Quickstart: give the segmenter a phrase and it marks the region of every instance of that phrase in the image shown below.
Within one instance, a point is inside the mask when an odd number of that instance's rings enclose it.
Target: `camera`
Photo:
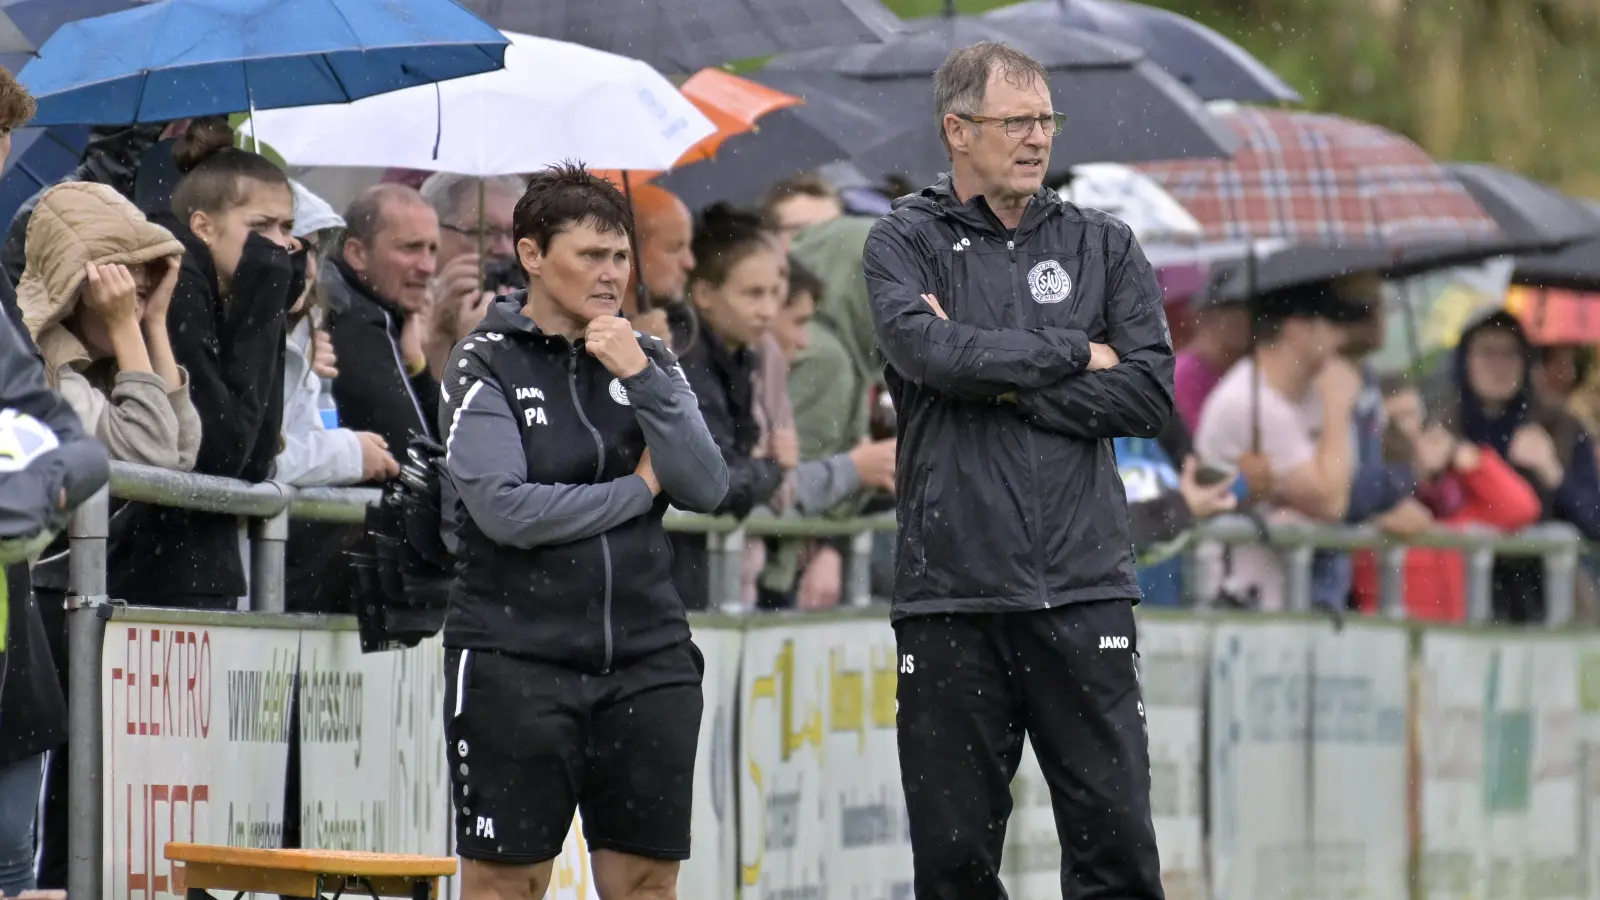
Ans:
[[[485,291],[497,294],[507,291],[524,290],[527,286],[525,275],[515,260],[495,258],[486,262],[483,267],[483,287]]]

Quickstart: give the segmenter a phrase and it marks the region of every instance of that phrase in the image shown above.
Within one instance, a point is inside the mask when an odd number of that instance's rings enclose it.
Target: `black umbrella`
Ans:
[[[1269,103],[1302,101],[1300,95],[1262,62],[1224,36],[1187,17],[1159,8],[1118,0],[1030,0],[990,11],[985,17],[1010,25],[1030,28],[1039,23],[1052,23],[1112,38],[1142,49],[1155,62],[1203,99]]]
[[[761,118],[753,131],[728,138],[718,149],[714,159],[689,165],[658,178],[656,183],[678,195],[692,210],[722,200],[745,206],[756,204],[771,183],[852,157],[854,153],[872,146],[883,136],[883,120],[836,96],[843,91],[836,83],[831,92],[794,73],[761,73],[747,76],[769,87],[803,98],[805,103],[773,112]]]
[[[1065,128],[1055,141],[1048,179],[1066,177],[1072,164],[1092,161],[1135,162],[1194,157],[1228,157],[1238,142],[1231,131],[1214,120],[1197,97],[1130,45],[1064,28],[1040,26],[1021,31],[971,17],[942,17],[906,23],[907,32],[885,44],[821,49],[781,56],[771,61],[766,72],[804,73],[803,81],[879,117],[884,126],[876,146],[857,151],[853,158],[868,175],[897,171],[924,182],[949,167],[932,109],[931,76],[951,51],[984,40],[1002,40],[1029,54],[1047,69],[1054,108],[1068,116]]]
[[[1512,280],[1516,283],[1534,286],[1589,291],[1600,290],[1600,237],[1570,245],[1557,253],[1518,257]],[[1593,217],[1600,228],[1600,201],[1581,200],[1576,202],[1580,209]]]
[[[1410,245],[1399,249],[1363,244],[1293,245],[1269,252],[1258,252],[1253,260],[1248,258],[1214,266],[1210,287],[1211,296],[1223,300],[1241,300],[1264,293],[1328,280],[1348,275],[1370,272],[1390,278],[1402,278],[1431,270],[1474,263],[1511,253],[1516,245],[1508,238],[1490,240]]]
[[[683,74],[732,61],[790,51],[879,41],[891,33],[900,21],[876,0],[458,0],[496,28],[580,44],[641,60],[667,74]]]
[[[1463,184],[1509,239],[1519,245],[1518,252],[1552,251],[1588,238],[1600,238],[1600,221],[1577,201],[1539,183],[1500,167],[1482,164],[1450,164],[1445,167]]]

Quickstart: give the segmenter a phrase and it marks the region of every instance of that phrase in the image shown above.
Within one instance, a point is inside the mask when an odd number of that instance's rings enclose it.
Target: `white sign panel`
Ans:
[[[1210,692],[1210,807],[1212,827],[1211,853],[1214,896],[1230,898],[1274,898],[1304,900],[1309,796],[1305,738],[1310,700],[1310,656],[1305,624],[1268,622],[1244,624],[1219,624],[1214,631]]]
[[[446,833],[451,824],[443,729],[444,678],[442,643],[436,637],[407,650],[362,654],[356,631],[308,631],[303,634],[300,654],[301,840],[306,848],[349,850],[445,856],[450,850]]]
[[[746,634],[740,686],[740,748],[736,763],[740,812],[739,869],[744,900],[848,898],[891,900],[911,897],[911,859],[895,733],[896,654],[893,633],[886,620],[853,621],[752,628]]]
[[[1600,637],[1590,635],[1584,637],[1579,654],[1579,696],[1583,737],[1582,747],[1585,822],[1581,846],[1585,848],[1584,856],[1589,860],[1588,882],[1590,900],[1600,900]]]
[[[1577,642],[1554,638],[1518,637],[1504,631],[1490,634],[1428,632],[1423,638],[1418,730],[1421,771],[1421,878],[1418,896],[1424,900],[1574,900],[1593,895],[1585,889],[1587,861],[1583,830],[1585,800],[1580,771],[1579,664]]]
[[[1309,765],[1313,777],[1311,817],[1308,834],[1315,862],[1310,872],[1310,896],[1330,900],[1386,900],[1409,896],[1409,829],[1407,723],[1410,669],[1409,634],[1399,627],[1353,621],[1337,631],[1325,624],[1309,625],[1313,695]]]
[[[1151,758],[1151,806],[1162,867],[1162,879],[1167,900],[1206,900],[1202,804],[1202,722],[1205,678],[1209,647],[1209,628],[1202,623],[1140,617],[1138,636],[1139,666]],[[1060,847],[1049,790],[1032,749],[1028,744],[1012,786],[1014,807],[1007,831],[1003,873],[1009,895],[1019,900],[1060,898]]]
[[[300,632],[266,628],[194,627],[114,621],[107,624],[101,671],[104,748],[104,836],[103,873],[105,896],[124,900],[149,900],[173,895],[172,871],[163,854],[168,841],[256,847],[281,847],[288,757],[289,717]]]

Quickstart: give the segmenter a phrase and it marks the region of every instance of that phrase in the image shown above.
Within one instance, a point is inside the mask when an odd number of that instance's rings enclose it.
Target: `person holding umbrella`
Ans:
[[[933,76],[935,110],[952,171],[901,202],[869,234],[863,263],[875,327],[898,417],[897,512],[900,525],[892,615],[899,657],[897,737],[912,847],[916,900],[998,900],[1000,858],[1022,735],[1030,738],[1050,789],[1063,853],[1062,884],[1065,895],[1160,900],[1163,896],[1151,808],[1148,746],[1135,664],[1138,643],[1132,608],[1140,596],[1113,438],[1157,436],[1173,413],[1173,354],[1156,276],[1128,226],[1105,213],[1074,206],[1043,186],[1054,138],[1066,117],[1054,110],[1046,72],[1033,58],[1003,43],[984,41],[952,52]]]

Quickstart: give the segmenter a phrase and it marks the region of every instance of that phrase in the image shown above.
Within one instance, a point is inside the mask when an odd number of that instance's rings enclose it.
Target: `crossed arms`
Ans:
[[[1034,426],[1079,440],[1157,436],[1173,412],[1173,358],[1158,283],[1142,251],[1133,240],[1107,254],[1108,274],[1105,302],[1106,342],[1097,348],[1083,331],[1050,327],[1036,329],[982,328],[949,320],[928,290],[936,282],[930,260],[886,219],[869,234],[863,262],[878,343],[889,364],[904,379],[958,399],[1015,402],[1019,414]]]

